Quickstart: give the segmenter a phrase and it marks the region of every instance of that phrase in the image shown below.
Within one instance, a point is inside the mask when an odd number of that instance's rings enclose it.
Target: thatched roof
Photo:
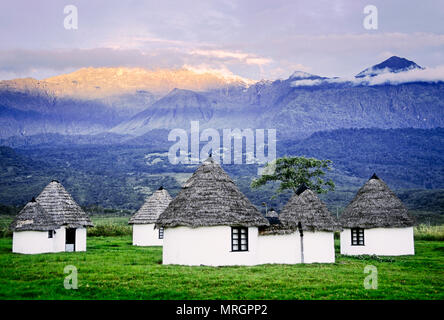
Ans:
[[[408,227],[414,225],[414,220],[409,214],[407,209],[400,200],[389,188],[383,181],[374,174],[359,190],[355,197],[346,208],[343,212],[340,218],[341,225],[346,228],[353,228],[357,227],[366,228]]]
[[[33,197],[32,201],[28,202],[22,210],[18,214],[15,218],[10,227],[14,231],[45,231],[57,229],[59,226],[55,221],[53,217],[44,210]]]
[[[81,227],[94,226],[86,213],[79,206],[65,189],[60,182],[54,180],[48,184],[36,199],[36,200],[45,211],[52,216],[55,222],[60,225],[63,225],[74,228]]]
[[[222,225],[231,226],[259,226],[268,225],[269,223],[261,214],[258,210],[248,199],[245,195],[241,193],[230,177],[224,171],[211,157],[203,162],[185,184],[180,192],[163,213],[159,217],[155,226],[162,227],[189,226],[187,227],[216,226]]]
[[[145,202],[142,206],[131,218],[128,223],[131,224],[146,224],[155,223],[160,214],[167,208],[172,199],[167,190],[166,190],[161,187],[150,196],[146,198]]]
[[[288,228],[287,226],[283,225],[279,218],[279,215],[275,216],[267,216],[266,214],[266,219],[268,220],[270,225],[269,226],[265,226],[259,227],[259,235],[275,235],[290,234],[296,231],[293,229]]]
[[[292,196],[288,202],[283,208],[280,214],[279,218],[283,225],[294,230],[298,228],[298,224],[301,222],[302,230],[315,231],[337,231],[342,229],[336,220],[330,213],[325,205],[312,190],[305,186],[301,186],[296,193]]]

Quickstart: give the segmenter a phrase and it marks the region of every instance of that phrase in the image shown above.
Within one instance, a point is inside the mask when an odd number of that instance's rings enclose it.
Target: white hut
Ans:
[[[258,227],[270,225],[257,209],[239,190],[231,179],[211,157],[203,162],[185,184],[180,192],[159,217],[155,226],[164,227],[163,258],[163,264],[200,265],[220,266],[225,265],[258,265]]]
[[[346,208],[340,217],[340,221],[344,229],[341,233],[341,254],[348,255],[376,255],[387,256],[410,255],[414,255],[414,238],[413,229],[414,221],[401,201],[388,187],[383,181],[374,174],[359,190],[356,196]]]
[[[335,263],[334,232],[340,230],[339,224],[332,216],[323,202],[318,198],[316,194],[305,185],[302,185],[283,208],[279,217],[269,216],[270,227],[260,227],[259,238],[260,255],[259,259],[261,263],[283,263],[287,264],[304,263]]]
[[[12,223],[11,228],[13,231],[13,252],[28,254],[69,251],[86,251],[86,227],[92,226],[90,219],[58,181],[54,180],[48,184],[38,197],[27,204],[19,213]]]
[[[133,215],[128,223],[133,225],[133,245],[140,246],[160,246],[163,244],[164,232],[164,228],[155,228],[155,223],[160,214],[167,208],[172,199],[167,190],[161,187],[145,200],[145,202],[139,210]]]

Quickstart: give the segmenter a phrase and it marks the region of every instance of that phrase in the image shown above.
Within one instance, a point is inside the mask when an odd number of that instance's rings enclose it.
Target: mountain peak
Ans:
[[[387,72],[395,73],[402,72],[414,69],[425,69],[414,62],[404,58],[396,56],[393,56],[378,64],[364,70],[357,74],[356,77],[359,78],[367,76],[375,76],[382,73],[389,73]]]
[[[199,94],[194,91],[186,89],[174,88],[164,97],[182,96],[184,97],[189,96],[195,96]]]
[[[317,75],[315,75],[302,71],[296,71],[292,73],[292,74],[289,78],[289,79],[294,80],[307,80],[320,79],[321,77]]]

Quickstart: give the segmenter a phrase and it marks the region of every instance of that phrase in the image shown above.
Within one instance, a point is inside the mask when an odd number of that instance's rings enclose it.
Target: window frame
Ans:
[[[50,239],[54,238],[54,230],[48,230],[48,239]]]
[[[243,227],[238,226],[234,227],[231,227],[231,252],[248,252],[249,250],[249,235],[248,237],[249,231],[248,233],[249,228],[247,227]],[[235,233],[237,236],[236,240],[234,237]],[[244,244],[243,245],[242,240],[246,240]],[[245,237],[243,239],[242,236],[244,233]],[[234,249],[236,245],[237,249]],[[243,246],[245,246],[245,249],[243,249]]]
[[[164,237],[164,228],[162,227],[160,227],[158,233],[158,239],[162,239],[163,241]]]
[[[364,228],[352,228],[351,231],[351,245],[354,246],[365,246],[365,235]],[[356,242],[354,239],[354,235],[356,235]],[[362,243],[360,240],[362,234]]]

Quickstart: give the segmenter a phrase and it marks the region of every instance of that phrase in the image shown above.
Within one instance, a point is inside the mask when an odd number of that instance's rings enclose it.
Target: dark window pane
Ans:
[[[248,251],[248,230],[247,228],[239,227],[232,227],[231,241],[232,247],[232,251]]]

